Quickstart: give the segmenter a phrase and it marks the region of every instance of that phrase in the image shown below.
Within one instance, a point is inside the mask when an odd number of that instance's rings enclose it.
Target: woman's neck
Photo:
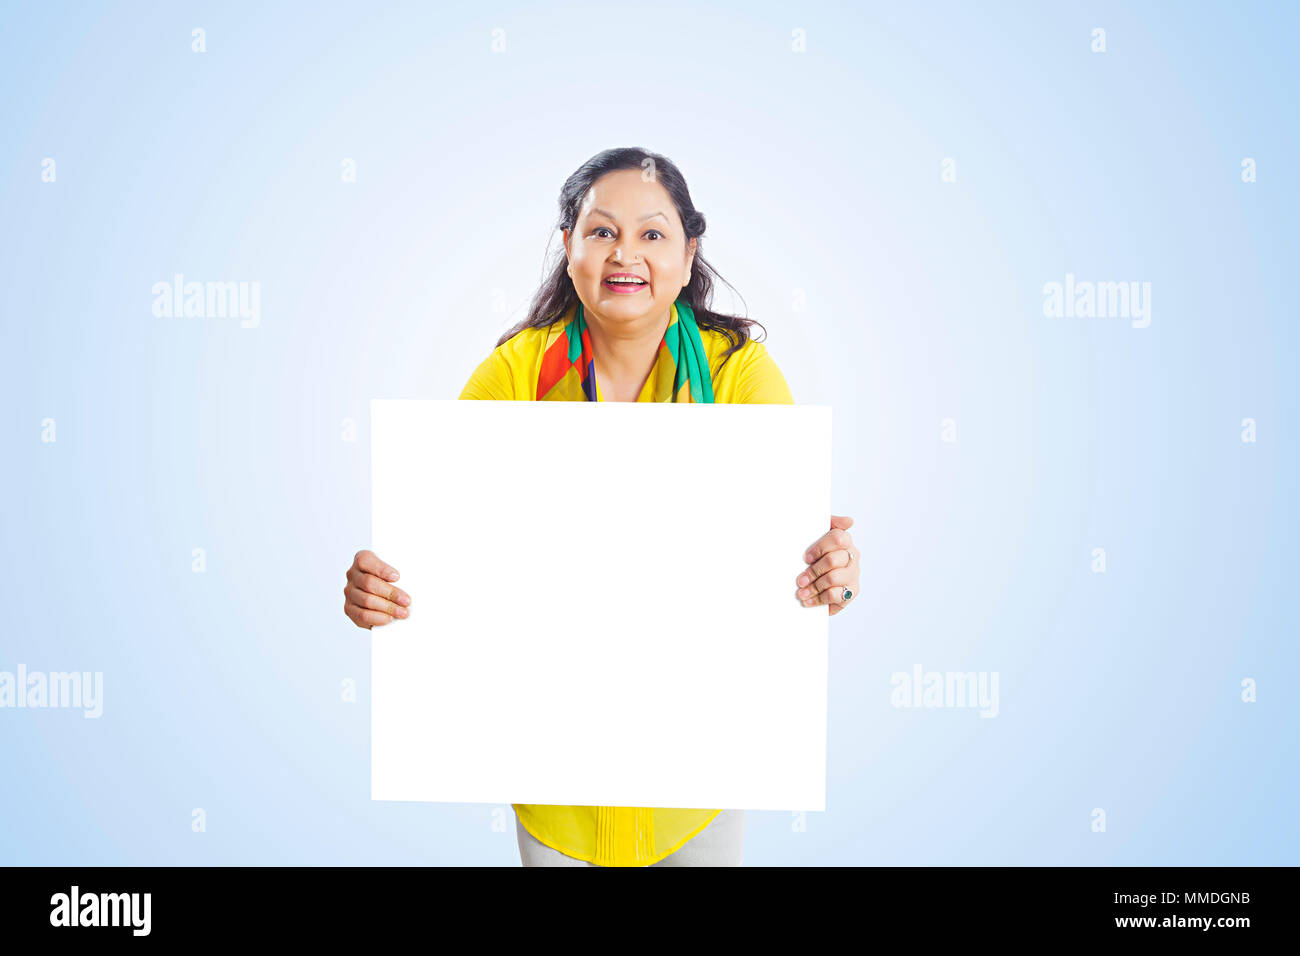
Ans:
[[[657,359],[659,346],[667,329],[670,312],[657,319],[638,322],[610,330],[588,312],[587,322],[592,341],[597,380],[603,397],[606,401],[636,401]]]

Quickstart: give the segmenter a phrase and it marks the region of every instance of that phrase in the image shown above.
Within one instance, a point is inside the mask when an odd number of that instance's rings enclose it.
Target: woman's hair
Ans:
[[[685,230],[685,242],[697,238],[690,280],[676,297],[691,306],[697,325],[702,329],[714,329],[726,335],[733,344],[724,354],[719,369],[733,353],[749,340],[749,327],[756,324],[767,330],[755,320],[715,312],[711,308],[714,278],[724,281],[703,256],[699,239],[705,233],[705,216],[695,208],[685,181],[678,167],[666,157],[640,148],[628,147],[604,150],[587,161],[568,177],[560,191],[557,229],[572,230],[578,218],[582,201],[595,181],[609,172],[627,169],[649,170],[670,195]],[[564,316],[579,298],[567,269],[567,259],[561,247],[558,258],[534,296],[527,317],[502,335],[497,344],[501,345],[525,329],[549,326]]]

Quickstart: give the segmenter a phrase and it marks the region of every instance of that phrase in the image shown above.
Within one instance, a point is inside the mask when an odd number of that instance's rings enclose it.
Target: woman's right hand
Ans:
[[[392,584],[399,576],[397,571],[384,563],[370,550],[362,550],[355,555],[353,563],[347,572],[344,591],[346,616],[359,627],[368,629],[390,623],[395,617],[400,619],[408,616],[409,595]]]

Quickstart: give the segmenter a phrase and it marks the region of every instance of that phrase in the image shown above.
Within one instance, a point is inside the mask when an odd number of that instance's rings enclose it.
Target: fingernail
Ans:
[[[385,579],[389,581],[396,581],[399,576],[398,572],[392,569],[388,569],[384,575]]]
[[[400,605],[406,606],[410,604],[410,597],[404,594],[398,596],[397,601]]]
[[[811,599],[806,599],[802,601],[802,605],[806,607],[811,605]]]
[[[808,597],[810,594],[810,590],[805,587],[799,589],[798,593],[798,597],[802,599]]]
[[[812,551],[808,551],[805,555],[806,564],[807,563],[811,564],[814,556]]]
[[[406,618],[409,612],[403,607],[397,607],[396,610],[396,616],[400,618]]]
[[[801,574],[797,580],[797,584],[801,586],[809,584],[809,575],[805,573],[806,574]]]

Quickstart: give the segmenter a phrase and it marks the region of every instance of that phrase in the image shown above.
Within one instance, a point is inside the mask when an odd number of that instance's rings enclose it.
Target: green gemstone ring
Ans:
[[[842,602],[846,602],[850,600],[852,596],[852,591],[846,588],[843,593]]]

